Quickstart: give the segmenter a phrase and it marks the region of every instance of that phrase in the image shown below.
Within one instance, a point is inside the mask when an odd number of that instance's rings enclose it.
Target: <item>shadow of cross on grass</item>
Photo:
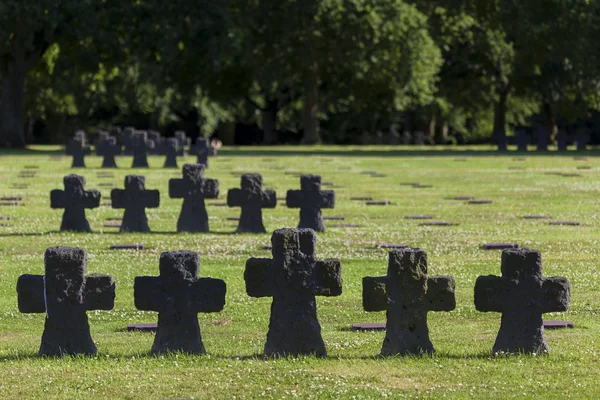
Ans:
[[[432,311],[451,311],[456,307],[454,278],[449,276],[427,276],[427,253],[421,249],[406,248],[389,251],[387,276],[378,277],[363,277],[363,307],[365,311],[387,311],[386,336],[382,346],[381,355],[385,356],[394,355],[415,355],[425,353],[431,353],[435,351],[430,339],[427,323],[427,312]]]
[[[269,327],[264,351],[266,355],[286,356],[307,355],[326,356],[327,352],[321,334],[321,329],[316,312],[316,296],[340,296],[342,291],[341,268],[339,259],[317,260],[315,255],[316,233],[309,229],[279,229],[274,232],[271,239],[273,259],[259,258],[251,258],[247,260],[244,275],[248,295],[252,297],[273,297]]]
[[[487,312],[502,312],[500,328],[493,349],[493,353],[532,353],[549,352],[549,348],[545,338],[543,325],[542,314],[549,312],[567,311],[570,298],[570,284],[566,277],[543,277],[541,255],[539,251],[523,248],[503,250],[501,265],[502,276],[481,276],[477,278],[475,288],[475,306],[478,311]]]
[[[114,306],[115,290],[115,283],[112,276],[99,274],[86,275],[87,263],[87,254],[84,249],[67,247],[49,247],[45,253],[45,275],[21,275],[17,283],[18,303],[19,311],[23,313],[46,313],[45,327],[39,352],[40,355],[62,356],[69,354],[94,354],[97,350],[91,336],[86,312],[90,310],[112,310]]]
[[[156,277],[141,276],[134,279],[134,299],[136,308],[140,310],[158,312],[158,327],[151,353],[161,353],[173,351],[180,351],[188,353],[201,354],[206,352],[202,339],[198,322],[197,313],[202,312],[218,312],[222,310],[225,304],[226,286],[224,280],[199,277],[200,261],[197,253],[186,251],[161,253],[159,267],[160,275]]]

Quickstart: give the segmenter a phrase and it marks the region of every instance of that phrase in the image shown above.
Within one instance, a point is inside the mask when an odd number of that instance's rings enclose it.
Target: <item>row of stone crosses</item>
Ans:
[[[176,131],[174,137],[168,138],[161,137],[160,133],[155,131],[141,131],[128,127],[123,130],[118,137],[111,136],[106,132],[100,132],[98,141],[96,143],[96,151],[98,155],[103,157],[101,168],[117,168],[115,157],[119,155],[126,155],[133,156],[132,168],[149,168],[147,154],[166,155],[164,168],[178,168],[177,157],[184,156],[187,148],[190,148],[189,153],[197,155],[197,163],[208,167],[208,157],[216,155],[216,149],[210,145],[207,139],[203,137],[197,138],[195,146],[191,148],[191,139],[187,137],[185,131]],[[84,131],[77,131],[67,144],[66,153],[72,156],[72,168],[85,168],[85,156],[91,154],[91,146]]]
[[[548,151],[548,147],[551,140],[551,136],[549,131],[544,125],[538,125],[532,128],[532,134],[530,135],[527,128],[523,127],[517,128],[515,138],[518,151],[526,152],[533,138],[535,141],[537,151]],[[577,128],[573,138],[565,129],[560,129],[556,135],[557,151],[567,151],[569,143],[574,140],[577,151],[585,151],[591,139],[590,133],[588,128],[582,126]],[[499,151],[507,151],[508,138],[505,136],[495,138]]]
[[[254,258],[247,259],[244,274],[247,295],[254,297],[272,297],[270,321],[264,351],[265,355],[327,355],[317,315],[315,296],[339,296],[343,292],[340,259],[316,259],[316,233],[309,229],[278,229],[272,235],[272,259]],[[91,310],[110,310],[114,308],[115,282],[113,276],[97,274],[86,275],[87,255],[85,249],[68,247],[50,247],[45,252],[45,275],[21,275],[17,281],[18,306],[21,313],[46,313],[45,325],[39,355],[94,354],[97,350],[91,336],[86,311]],[[481,276],[477,278],[474,291],[474,300],[477,311],[502,313],[500,328],[493,349],[493,353],[542,353],[550,351],[544,335],[542,313],[568,310],[570,295],[570,283],[565,277],[543,277],[540,252],[528,249],[509,249],[502,253],[501,276]],[[429,311],[450,311],[456,308],[454,277],[448,276],[428,276],[427,253],[421,249],[406,248],[390,251],[386,276],[363,278],[363,307],[365,311],[387,311],[386,333],[381,352],[384,356],[432,353],[434,348],[429,337],[427,315]],[[193,251],[162,252],[159,263],[159,276],[139,276],[134,280],[134,301],[136,309],[158,312],[157,332],[150,352],[158,353],[179,351],[200,354],[205,353],[197,317],[198,313],[220,312],[225,304],[226,284],[223,280],[199,277],[199,255]]]
[[[177,232],[209,232],[208,216],[204,199],[218,198],[219,192],[219,182],[215,179],[204,178],[204,164],[186,164],[183,168],[183,178],[169,180],[169,198],[183,198],[183,203],[177,223]],[[241,178],[241,188],[229,189],[227,196],[228,207],[242,207],[237,233],[266,233],[262,218],[262,208],[276,208],[277,199],[275,190],[262,190],[262,176],[258,174],[243,174]],[[114,209],[124,209],[120,232],[150,232],[145,209],[160,207],[160,191],[146,189],[144,176],[128,175],[125,179],[125,189],[111,189],[111,204]],[[51,208],[64,208],[60,231],[92,232],[85,214],[85,209],[99,207],[101,194],[98,190],[85,190],[85,177],[72,174],[64,177],[64,190],[52,190],[50,194]],[[300,219],[299,228],[308,228],[320,232],[326,231],[321,211],[322,208],[333,208],[335,204],[335,192],[331,190],[321,190],[321,177],[317,175],[301,175],[301,190],[288,190],[286,199],[287,207],[300,209]]]

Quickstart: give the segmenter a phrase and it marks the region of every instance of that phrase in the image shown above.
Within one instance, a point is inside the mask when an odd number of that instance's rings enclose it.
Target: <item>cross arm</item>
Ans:
[[[166,297],[161,284],[161,279],[157,277],[141,276],[135,278],[134,283],[134,304],[137,309],[145,311],[160,311],[163,309],[166,302]]]
[[[198,312],[218,312],[222,310],[225,304],[226,290],[226,284],[222,279],[206,278],[200,278],[191,285],[190,300],[191,309]]]
[[[570,283],[566,277],[549,277],[544,279],[542,286],[542,303],[541,305],[542,313],[551,312],[567,311],[570,300]]]
[[[213,198],[217,198],[219,194],[219,184],[218,180],[214,179],[204,179],[203,184],[203,189],[204,197],[207,198],[211,199]]]
[[[97,190],[93,189],[92,190],[86,191],[84,197],[84,207],[87,208],[96,208],[100,206],[101,193]]]
[[[276,192],[277,191],[270,189],[268,189],[263,191],[261,200],[261,204],[262,208],[276,208],[277,203]]]
[[[342,294],[341,264],[339,259],[326,259],[316,261],[315,274],[315,287],[314,294],[320,296],[338,296]]]
[[[40,275],[36,275],[24,274],[19,277],[17,281],[18,307],[21,313],[45,313],[46,311],[45,298],[44,277]]]
[[[370,277],[368,276],[363,278],[363,286],[362,293],[363,309],[368,312],[382,311],[387,310],[388,303],[387,292],[387,276],[375,277]]]
[[[242,190],[238,188],[233,188],[228,190],[227,195],[227,203],[228,207],[241,207],[245,198],[243,190]]]
[[[332,190],[323,190],[321,191],[320,192],[321,196],[320,207],[323,208],[334,208],[335,206],[335,192]]]
[[[427,299],[429,300],[430,304],[429,310],[434,311],[451,311],[456,308],[455,289],[455,281],[453,277],[449,276],[430,276],[427,281]]]
[[[121,189],[112,189],[111,192],[111,204],[112,208],[117,209],[121,209],[125,208],[125,200],[124,202],[125,195],[125,191]]]
[[[300,208],[302,204],[303,195],[301,190],[289,190],[287,191],[286,200],[286,204],[288,208]]]
[[[159,190],[147,190],[143,192],[143,201],[146,208],[158,208],[160,204],[160,194]]]
[[[476,281],[474,292],[474,299],[476,310],[483,312],[501,312],[505,309],[504,305],[509,297],[510,287],[509,281],[497,276],[490,275],[488,276],[479,276]]]
[[[64,208],[66,203],[66,196],[64,191],[62,190],[57,189],[50,192],[50,196],[51,208],[54,209],[60,208]]]
[[[115,281],[112,276],[103,274],[92,274],[85,277],[85,285],[84,303],[87,310],[111,310],[114,308],[115,290]]]
[[[186,184],[185,186],[184,181],[185,180],[177,178],[179,179],[170,179],[169,182],[169,197],[172,198],[184,198],[186,193]]]
[[[246,291],[249,296],[254,297],[272,297],[274,292],[273,283],[273,278],[271,264],[271,260],[263,258],[251,258],[247,260],[244,274],[244,278],[246,286]]]

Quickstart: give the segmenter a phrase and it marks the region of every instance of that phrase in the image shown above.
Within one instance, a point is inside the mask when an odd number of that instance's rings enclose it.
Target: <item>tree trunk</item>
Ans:
[[[494,113],[493,140],[498,146],[498,150],[506,150],[506,122],[507,102],[509,89],[506,88],[500,92],[499,98],[495,106]]]
[[[27,65],[23,57],[22,59],[12,60],[9,61],[2,80],[0,99],[0,146],[5,147],[25,147],[23,104],[24,87],[27,71]]]
[[[272,100],[265,98],[265,107],[261,111],[262,115],[263,133],[263,144],[274,144],[277,140],[276,134],[277,116],[279,109],[277,100]]]
[[[437,116],[435,112],[433,112],[429,120],[428,127],[428,135],[430,142],[430,143],[434,144],[438,143],[436,141],[436,132],[437,120]]]
[[[219,131],[218,138],[222,141],[223,145],[235,145],[235,137],[236,123],[233,121],[227,121],[225,122],[221,122],[219,127]]]
[[[318,113],[319,107],[318,64],[314,63],[309,69],[308,73],[304,81],[304,133],[303,142],[306,144],[316,144],[321,142],[319,127]]]
[[[558,127],[556,121],[556,115],[552,106],[549,102],[545,101],[543,105],[543,110],[546,122],[546,126],[550,136],[550,142],[554,142],[556,136],[558,132]]]

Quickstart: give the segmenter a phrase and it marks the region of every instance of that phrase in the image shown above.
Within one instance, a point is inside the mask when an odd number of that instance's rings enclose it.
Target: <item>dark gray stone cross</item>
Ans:
[[[158,312],[158,327],[151,353],[159,353],[173,351],[201,354],[205,353],[197,317],[198,312],[220,312],[225,305],[226,285],[223,280],[208,278],[199,278],[199,257],[197,253],[185,251],[165,252],[161,254],[159,267],[160,275],[156,277],[143,276],[135,278],[134,287],[134,297],[136,309]]]
[[[179,146],[179,142],[177,138],[169,138],[164,141],[162,147],[162,151],[166,155],[165,162],[163,168],[178,168],[177,159],[178,152]]]
[[[210,145],[207,138],[202,137],[198,137],[196,141],[195,151],[197,156],[197,164],[201,164],[208,168],[208,156],[216,156],[217,152],[215,148]]]
[[[301,186],[301,190],[288,190],[286,198],[287,207],[292,208],[300,208],[300,220],[298,228],[307,228],[312,229],[317,232],[325,232],[325,226],[321,212],[322,208],[335,208],[335,192],[332,190],[321,190],[321,176],[317,175],[302,175],[300,178]]]
[[[420,249],[405,248],[389,252],[387,276],[379,277],[363,277],[363,308],[367,311],[387,311],[386,336],[383,343],[381,354],[385,356],[392,355],[411,355],[435,352],[434,348],[430,340],[427,322],[427,315],[429,311],[450,311],[456,308],[454,277],[446,276],[427,276],[427,253]]]
[[[275,208],[277,203],[276,194],[274,190],[262,190],[262,176],[259,174],[243,174],[241,178],[241,189],[235,188],[228,190],[227,205],[230,207],[241,207],[241,215],[236,233],[266,233],[262,219],[262,208]]]
[[[103,162],[100,168],[118,168],[115,161],[115,156],[120,155],[122,151],[121,145],[117,143],[117,139],[114,137],[105,137],[99,145],[97,149],[97,156],[103,156]]]
[[[85,215],[85,209],[99,208],[101,195],[98,190],[85,191],[85,177],[72,174],[63,178],[65,190],[52,190],[50,194],[51,206],[52,209],[64,209],[60,230],[63,231],[92,232]]]
[[[177,232],[209,232],[208,216],[204,200],[206,198],[217,198],[219,194],[219,185],[218,180],[205,178],[203,177],[204,171],[204,166],[199,164],[186,164],[183,168],[183,179],[171,179],[169,182],[169,196],[172,198],[184,198],[182,208],[177,223]]]
[[[76,137],[69,139],[66,151],[68,156],[69,155],[73,157],[72,164],[71,168],[86,168],[85,164],[84,157],[92,152],[91,151],[90,147],[85,144],[84,140]]]
[[[136,175],[129,175],[125,177],[125,189],[112,189],[111,196],[112,208],[117,209],[125,209],[120,230],[122,232],[150,232],[147,217],[145,211],[146,208],[157,208],[160,204],[160,194],[158,190],[147,190],[145,187],[145,177]]]
[[[114,306],[115,290],[115,282],[112,276],[99,274],[86,275],[87,263],[87,255],[85,249],[66,247],[49,247],[45,253],[45,275],[21,275],[17,282],[18,303],[19,311],[23,313],[46,313],[45,326],[39,351],[39,355],[60,356],[71,354],[94,354],[97,350],[91,336],[86,312],[90,310],[112,310]]]
[[[542,317],[542,313],[564,311],[568,309],[570,294],[570,284],[566,277],[543,277],[541,255],[539,251],[522,248],[503,250],[501,268],[502,276],[481,276],[477,278],[475,288],[475,306],[478,311],[487,312],[502,312],[501,325],[493,349],[493,353],[515,353],[519,352],[532,353],[548,352],[549,348],[545,338]]]
[[[132,164],[132,168],[148,168],[147,152],[148,144],[147,133],[142,131],[138,131],[133,134],[132,139],[133,160]]]
[[[315,255],[316,237],[314,231],[307,229],[279,229],[274,232],[271,239],[273,259],[253,258],[247,259],[244,275],[248,295],[254,297],[273,297],[269,328],[264,351],[266,355],[290,355],[313,354],[326,357],[326,349],[321,334],[321,328],[317,317],[315,296],[339,296],[342,292],[341,266],[339,259],[317,260]]]

